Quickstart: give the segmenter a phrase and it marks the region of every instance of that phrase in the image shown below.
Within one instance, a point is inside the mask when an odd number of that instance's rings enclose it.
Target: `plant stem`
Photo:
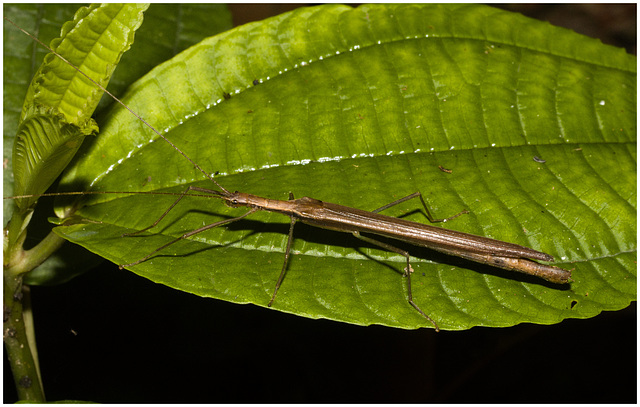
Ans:
[[[32,211],[15,211],[13,217],[5,232],[3,245],[4,253],[3,276],[4,280],[3,303],[3,337],[18,394],[20,400],[36,403],[45,403],[45,398],[37,360],[35,341],[28,298],[24,297],[23,277],[26,273],[39,265],[62,244],[63,240],[52,232],[32,250],[24,251],[22,245],[26,236],[26,226],[30,220]],[[30,324],[29,331],[25,324],[25,317]]]
[[[20,400],[38,403],[46,402],[41,382],[28,340],[23,317],[23,311],[22,274],[16,275],[4,270],[3,313],[3,337],[18,394]]]

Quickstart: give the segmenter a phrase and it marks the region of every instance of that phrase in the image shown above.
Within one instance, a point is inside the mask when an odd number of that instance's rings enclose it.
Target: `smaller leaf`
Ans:
[[[25,120],[20,123],[13,150],[14,164],[14,172],[18,195],[43,193],[49,187],[58,176],[61,170],[70,162],[85,136],[97,131],[99,126],[92,120],[88,120],[85,126],[79,127],[68,123],[62,114],[57,114],[56,109],[47,109],[43,107],[31,106],[27,111]],[[15,200],[19,208],[29,208],[37,201],[36,197]]]
[[[13,151],[16,195],[41,194],[48,188],[68,164],[82,143],[85,136],[97,131],[97,126],[91,116],[103,92],[71,65],[50,53],[33,79],[23,105],[18,132]],[[72,21],[64,24],[60,38],[52,41],[51,46],[57,52],[65,55],[69,62],[84,72],[100,72],[104,74],[95,80],[105,87],[122,54],[131,46],[135,31],[142,23],[142,13],[147,6],[105,5],[79,9]],[[23,210],[30,208],[37,199],[29,198],[17,201],[17,205]]]

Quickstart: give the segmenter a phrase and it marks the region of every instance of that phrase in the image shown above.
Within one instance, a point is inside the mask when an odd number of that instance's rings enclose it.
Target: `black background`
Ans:
[[[634,402],[636,395],[636,304],[620,312],[608,312],[587,320],[568,320],[552,326],[522,325],[505,329],[477,328],[461,332],[435,332],[431,329],[408,331],[375,326],[363,327],[322,320],[314,321],[251,305],[239,305],[199,297],[167,288],[105,263],[105,267],[79,277],[67,284],[56,287],[34,287],[32,293],[40,361],[47,400],[71,399],[104,402],[449,402]],[[8,373],[5,377],[5,401],[11,401],[8,392],[14,390]]]

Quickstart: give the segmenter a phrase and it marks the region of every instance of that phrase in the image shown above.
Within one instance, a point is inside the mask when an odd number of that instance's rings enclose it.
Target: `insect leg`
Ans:
[[[413,302],[411,284],[411,274],[413,271],[410,265],[410,257],[409,253],[403,250],[397,248],[388,244],[384,243],[362,235],[359,232],[355,231],[351,233],[356,237],[366,242],[382,248],[386,250],[394,252],[401,255],[405,257],[407,261],[407,266],[403,275],[403,276],[407,278],[408,301],[417,311],[434,325],[436,332],[438,332],[439,328],[436,322],[422,311],[418,306],[418,305]]]
[[[438,219],[434,219],[420,192],[416,192],[405,197],[392,202],[371,212],[377,213],[396,205],[414,198],[419,197],[425,209],[427,218],[431,223],[444,222],[454,219],[463,214],[469,213],[466,209],[457,214],[448,218]]]
[[[285,252],[285,257],[282,269],[279,277],[273,294],[268,304],[268,307],[271,307],[275,299],[277,293],[286,273],[287,266],[290,255],[290,251],[292,244],[293,238],[293,234],[294,226],[297,220],[297,219],[291,216],[291,221],[287,244]],[[289,201],[294,199],[293,193],[289,192]]]
[[[240,216],[231,219],[227,219],[207,225],[187,233],[156,249],[144,257],[132,263],[120,265],[119,266],[120,269],[137,265],[147,260],[154,255],[160,251],[172,245],[181,240],[192,236],[202,232],[222,225],[231,223],[239,220],[259,210],[258,208],[252,208],[251,210]]]
[[[189,186],[176,200],[154,223],[147,227],[138,231],[130,233],[126,233],[121,236],[123,237],[128,236],[132,236],[137,235],[154,227],[177,205],[188,192],[195,189],[191,186]]]

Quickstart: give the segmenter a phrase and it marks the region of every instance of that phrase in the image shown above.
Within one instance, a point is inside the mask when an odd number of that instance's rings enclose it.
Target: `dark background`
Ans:
[[[636,304],[620,312],[608,312],[587,320],[568,320],[553,326],[524,325],[508,328],[474,328],[468,331],[435,333],[432,329],[409,331],[376,326],[362,327],[323,320],[311,320],[250,305],[238,305],[179,292],[108,265],[105,269],[86,274],[65,285],[32,289],[36,331],[45,392],[48,400],[74,399],[104,402],[543,402],[635,402],[636,396]],[[5,401],[12,401],[8,393],[14,390],[10,375],[5,375]]]
[[[637,333],[636,302],[623,311],[607,312],[587,320],[568,320],[550,327],[526,324],[504,329],[476,328],[461,332],[407,331],[376,326],[362,327],[322,320],[314,321],[250,305],[238,305],[198,297],[161,286],[107,263],[102,267],[57,287],[33,287],[32,298],[44,388],[48,400],[72,399],[105,402],[574,402],[637,402]],[[636,53],[636,5],[511,5],[502,7],[573,29]],[[299,5],[230,5],[236,25],[282,13]],[[4,402],[17,400],[5,352]]]

